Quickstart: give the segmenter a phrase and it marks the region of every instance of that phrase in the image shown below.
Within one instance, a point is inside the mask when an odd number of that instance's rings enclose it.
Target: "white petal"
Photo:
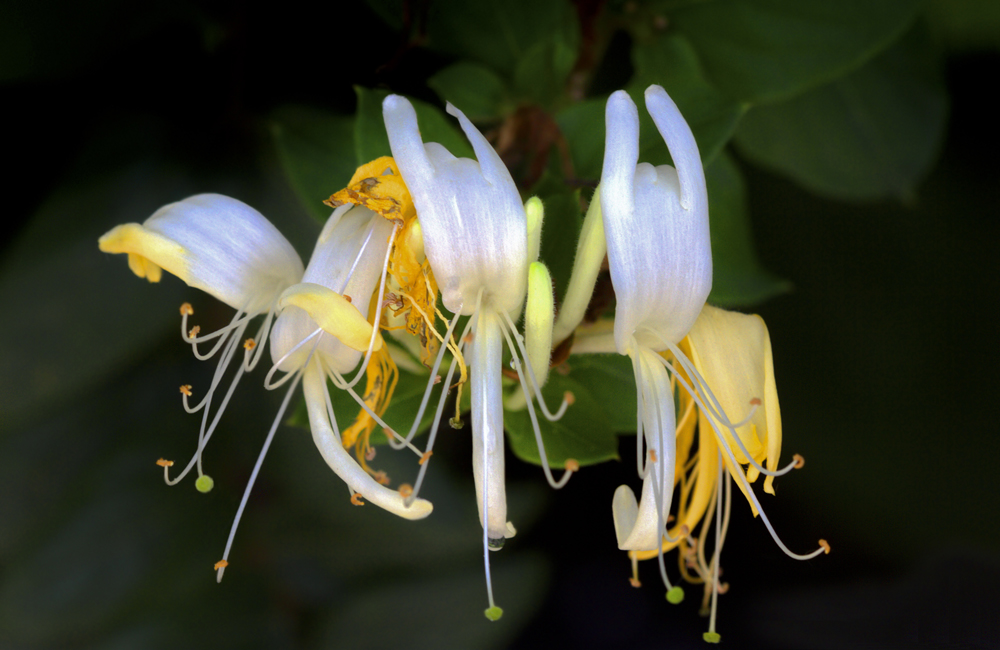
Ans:
[[[252,313],[266,311],[281,291],[302,278],[303,270],[300,258],[290,244],[266,218],[253,208],[235,199],[215,194],[201,194],[162,207],[141,225],[128,223],[109,232],[99,242],[102,250],[139,256],[176,275],[189,285],[203,290],[236,309],[242,308]]]
[[[353,305],[367,318],[370,301],[380,279],[393,224],[365,207],[345,205],[336,209],[324,227],[303,277],[303,283],[318,284],[336,293],[350,297]],[[271,354],[274,363],[320,326],[305,311],[296,307],[289,307],[279,315],[271,339]],[[354,347],[346,345],[335,336],[323,336],[316,351],[329,367],[340,372],[348,372],[357,365],[362,355]],[[281,365],[282,370],[287,371],[301,366],[312,349],[312,345],[305,345]]]
[[[668,165],[656,167],[643,163],[634,167],[629,188],[628,163],[638,148],[637,114],[630,98],[620,91],[612,96],[607,105],[607,144],[601,197],[611,274],[617,300],[615,330],[616,344],[620,353],[625,353],[632,336],[645,347],[664,350],[660,337],[675,343],[684,337],[696,319],[711,288],[711,254],[706,191],[697,147],[688,126],[666,94],[652,86],[646,98],[661,129],[668,138],[668,146],[685,173],[683,188],[674,168]],[[682,195],[688,208],[681,205]]]
[[[527,284],[527,229],[526,218],[519,194],[506,168],[490,145],[460,111],[451,107],[479,157],[479,161],[455,157],[438,143],[429,143],[421,149],[415,111],[403,97],[391,95],[385,99],[383,110],[392,153],[414,201],[423,232],[425,251],[442,292],[442,299],[448,310],[470,314],[474,311],[479,293],[483,291],[482,305],[506,309],[514,318],[520,313]]]

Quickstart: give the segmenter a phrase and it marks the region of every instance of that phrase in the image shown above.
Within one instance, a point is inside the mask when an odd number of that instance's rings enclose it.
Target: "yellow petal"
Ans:
[[[730,422],[736,422],[745,418],[751,407],[751,399],[760,400],[761,404],[748,424],[738,428],[737,433],[752,458],[762,464],[765,460],[769,469],[776,469],[779,460],[781,440],[780,412],[774,379],[770,343],[766,326],[760,316],[739,314],[706,305],[689,334],[692,361],[718,400]],[[745,464],[749,461],[733,440],[731,431],[717,422],[738,463]],[[765,491],[774,493],[770,476],[765,482]],[[752,466],[748,474],[748,480],[753,481],[758,473]]]
[[[100,238],[98,243],[101,251],[109,253],[128,253],[128,263],[131,270],[140,278],[145,278],[151,282],[160,282],[162,268],[188,283],[188,270],[187,253],[184,247],[169,238],[148,230],[139,223],[129,223],[115,227]]]
[[[278,306],[280,310],[290,306],[299,307],[308,313],[318,326],[352,349],[359,351],[366,351],[371,340],[373,328],[357,308],[345,297],[324,286],[311,283],[302,283],[291,286],[281,294]],[[383,343],[380,333],[375,339],[373,350],[379,350]]]

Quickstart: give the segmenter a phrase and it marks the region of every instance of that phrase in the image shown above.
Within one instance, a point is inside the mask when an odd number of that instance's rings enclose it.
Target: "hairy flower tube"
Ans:
[[[187,303],[182,308],[182,333],[201,360],[223,351],[207,396],[197,406],[190,407],[191,386],[181,387],[184,405],[189,412],[205,409],[196,454],[180,475],[170,479],[171,461],[160,460],[167,484],[175,484],[196,465],[199,473],[198,489],[208,491],[212,480],[201,472],[202,454],[241,376],[258,363],[269,334],[272,367],[263,382],[268,390],[290,383],[246,487],[221,560],[215,566],[221,581],[238,523],[259,470],[298,383],[302,380],[313,438],[326,463],[348,484],[353,504],[368,501],[407,519],[419,519],[431,513],[431,504],[423,499],[404,503],[404,495],[381,484],[345,451],[326,384],[328,377],[339,388],[349,391],[364,410],[372,407],[352,389],[369,368],[390,376],[396,371],[374,323],[380,323],[388,261],[396,247],[395,237],[405,222],[399,208],[376,212],[353,201],[337,207],[323,228],[308,267],[304,268],[291,246],[261,214],[237,200],[215,195],[201,195],[161,209],[144,224],[121,225],[101,238],[99,247],[106,252],[128,252],[131,268],[142,277],[158,280],[163,267],[189,284],[203,289],[239,310],[230,325],[215,333],[200,337],[198,327],[187,330],[187,318],[194,312]],[[244,358],[222,402],[207,427],[212,398],[239,345],[249,320],[266,310],[268,315],[256,336],[243,342]],[[395,179],[368,178],[366,187],[402,187],[397,174]],[[373,400],[383,408],[392,389],[382,380]],[[394,172],[390,158],[379,162],[378,176]],[[200,354],[197,344],[220,339],[207,354]],[[343,377],[363,359],[362,366],[353,381]]]
[[[488,551],[499,549],[515,531],[508,521],[504,475],[504,441],[501,368],[505,340],[525,394],[537,396],[542,413],[551,420],[562,416],[568,400],[553,414],[542,401],[539,388],[548,369],[552,327],[552,288],[547,269],[536,261],[542,217],[541,202],[532,199],[525,207],[505,165],[489,143],[460,110],[449,104],[446,111],[457,118],[478,159],[457,158],[438,143],[423,143],[412,104],[400,96],[391,95],[384,100],[383,112],[392,152],[416,206],[424,249],[440,288],[444,307],[452,313],[444,340],[451,341],[461,316],[470,317],[456,344],[442,346],[434,362],[429,383],[412,429],[401,441],[409,443],[422,416],[446,348],[451,348],[454,355],[446,376],[425,453],[431,453],[448,388],[452,385],[455,368],[463,354],[469,360],[472,410],[473,469],[483,533],[483,548],[489,606],[485,615],[494,621],[503,613],[493,600]],[[567,462],[567,472],[556,482],[548,466],[532,400],[527,400],[546,477],[554,488],[563,486],[575,465]],[[525,335],[522,339],[515,326],[528,296]],[[428,463],[423,462],[413,491],[417,495]]]
[[[667,144],[676,167],[638,164],[638,112],[630,97],[622,90],[610,96],[606,111],[606,149],[601,184],[587,220],[602,218],[608,258],[617,304],[613,332],[577,338],[573,352],[614,350],[632,358],[637,390],[637,466],[643,485],[640,500],[626,484],[616,489],[612,507],[618,543],[635,560],[657,557],[668,600],[676,604],[684,598],[680,587],[670,584],[662,553],[680,545],[684,549],[682,571],[691,568],[709,587],[711,620],[705,640],[716,642],[715,619],[719,559],[729,511],[729,482],[721,480],[724,465],[782,550],[795,559],[807,559],[829,550],[826,544],[807,556],[793,553],[779,540],[749,485],[760,474],[766,475],[765,490],[773,493],[772,479],[802,465],[799,457],[784,469],[777,468],[781,441],[780,420],[767,332],[761,320],[705,306],[712,275],[707,193],[699,153],[691,130],[663,88],[651,85],[645,92],[646,106]],[[599,243],[581,241],[578,257],[580,284],[592,283],[594,257],[604,251]],[[705,522],[699,545],[691,535],[694,526],[714,513],[716,540],[711,563],[705,560]],[[675,488],[679,489],[676,518],[672,516]],[[730,413],[746,414],[741,421],[732,421]],[[675,412],[675,395],[679,397],[680,419]]]

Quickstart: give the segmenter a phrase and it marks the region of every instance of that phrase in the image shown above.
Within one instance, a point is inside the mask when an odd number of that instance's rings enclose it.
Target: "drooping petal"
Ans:
[[[189,285],[205,291],[231,307],[253,313],[265,311],[284,288],[301,280],[303,272],[302,262],[292,246],[266,218],[253,208],[235,199],[217,194],[200,194],[162,207],[141,225],[133,223],[116,227],[100,238],[99,247],[104,252],[129,254],[130,268],[138,275],[154,282],[159,280],[161,268],[175,275]]]
[[[351,302],[341,295],[326,287],[312,283],[299,283],[282,292],[277,308],[282,309],[293,306],[303,309],[318,326],[352,349],[359,351],[367,351],[373,332],[373,327]],[[373,349],[379,349],[382,344],[381,336],[377,336]]]
[[[689,334],[691,359],[718,401],[730,421],[735,423],[744,418],[751,408],[751,399],[761,400],[761,404],[747,424],[738,428],[737,433],[752,458],[772,470],[778,470],[781,441],[780,411],[773,373],[773,365],[768,331],[762,319],[755,315],[746,315],[706,305]],[[716,424],[725,437],[738,463],[747,463],[748,459],[735,442],[729,429],[716,420]],[[764,490],[773,494],[773,476],[765,479]],[[751,466],[747,476],[752,482],[759,473]],[[742,483],[737,479],[736,484],[742,488]],[[705,436],[711,429],[702,431]]]
[[[376,482],[349,454],[332,428],[326,408],[326,379],[317,362],[312,361],[306,371],[303,380],[303,386],[313,439],[324,459],[333,471],[354,491],[360,494],[364,500],[380,507],[401,517],[412,520],[421,519],[429,515],[433,508],[432,503],[418,497],[408,508],[404,503],[405,499],[398,491],[389,489]]]
[[[472,314],[482,289],[482,306],[503,309],[516,318],[522,307],[527,285],[527,226],[525,212],[515,185],[502,161],[482,135],[460,111],[449,105],[449,112],[457,117],[479,159],[457,158],[436,142],[422,145],[414,109],[404,98],[390,94],[383,103],[385,123],[394,158],[412,196],[422,228],[425,251],[441,289],[444,305],[453,312]]]
[[[610,269],[617,300],[615,328],[616,344],[620,353],[627,353],[633,337],[643,346],[659,350],[665,349],[661,338],[673,343],[679,342],[691,327],[710,291],[712,268],[706,191],[696,144],[685,121],[665,93],[647,92],[655,101],[646,103],[657,121],[670,127],[664,131],[669,149],[676,160],[684,161],[684,188],[680,184],[676,170],[668,165],[654,167],[645,163],[634,165],[638,155],[638,117],[636,108],[626,93],[618,91],[609,98],[606,114],[607,134],[601,200]]]

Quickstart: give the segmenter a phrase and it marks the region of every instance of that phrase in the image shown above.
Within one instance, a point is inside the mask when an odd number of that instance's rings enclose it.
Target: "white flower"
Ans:
[[[479,160],[457,158],[439,144],[422,142],[413,106],[403,97],[391,95],[384,100],[383,112],[393,156],[411,193],[422,229],[424,249],[440,288],[444,306],[454,314],[445,339],[450,340],[461,315],[471,317],[457,344],[451,346],[455,358],[447,374],[427,449],[431,450],[442,405],[462,349],[467,351],[471,373],[473,448],[473,468],[484,535],[483,540],[489,602],[488,617],[495,621],[502,611],[494,603],[490,585],[488,549],[498,549],[515,530],[508,521],[504,477],[503,407],[501,389],[501,364],[504,339],[509,347],[524,390],[540,396],[538,389],[547,372],[552,323],[552,288],[546,268],[536,261],[542,216],[540,201],[529,202],[528,214],[507,168],[489,143],[460,110],[448,104],[447,111],[458,119]],[[529,302],[525,344],[514,325],[524,306],[527,293]],[[546,475],[552,485],[560,488],[569,477],[569,471],[556,483],[545,464]],[[568,402],[555,414],[549,412],[539,398],[543,411],[550,420],[561,416]],[[442,347],[431,374],[434,380],[446,345]],[[430,383],[416,421],[421,417],[431,388]],[[536,434],[544,464],[546,457],[536,425]],[[426,466],[424,462],[415,487],[418,491]],[[527,373],[521,373],[521,357],[527,361]],[[533,422],[536,413],[528,400]]]
[[[187,321],[193,310],[187,303],[182,308],[182,334],[200,360],[222,352],[212,383],[201,403],[190,407],[191,386],[181,386],[184,405],[189,412],[203,411],[197,450],[185,469],[173,480],[168,476],[172,461],[159,460],[168,484],[175,484],[197,466],[197,488],[207,493],[213,482],[202,470],[202,453],[242,375],[258,364],[270,332],[273,365],[264,382],[268,389],[291,383],[268,434],[234,520],[223,558],[216,566],[221,581],[235,532],[261,465],[298,383],[302,379],[314,442],[329,465],[349,486],[356,504],[362,498],[406,518],[419,519],[431,513],[431,504],[423,499],[405,503],[401,492],[381,486],[344,450],[326,386],[327,376],[365,406],[352,387],[363,375],[372,354],[383,346],[381,336],[355,304],[367,310],[376,287],[381,288],[374,321],[379,323],[387,260],[399,225],[366,208],[345,203],[334,211],[320,235],[308,268],[304,269],[294,249],[260,213],[239,201],[219,195],[200,195],[163,207],[143,224],[120,225],[99,239],[101,251],[128,254],[130,268],[141,277],[158,282],[163,268],[238,310],[230,325],[202,337],[198,326],[188,330]],[[244,357],[209,425],[211,403],[228,365],[234,360],[250,319],[268,313],[256,336],[243,342]],[[342,376],[357,366],[364,353],[365,361],[357,377],[349,382]],[[197,346],[216,339],[210,351],[202,355]],[[281,380],[271,382],[278,371],[287,373]]]

